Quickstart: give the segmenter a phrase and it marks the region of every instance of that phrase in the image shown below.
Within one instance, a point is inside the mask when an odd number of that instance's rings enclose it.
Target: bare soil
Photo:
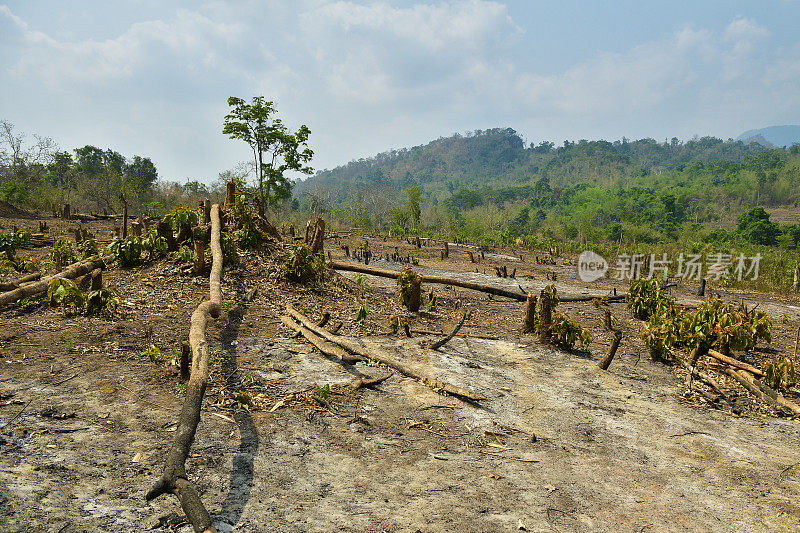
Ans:
[[[800,425],[756,401],[747,392],[719,377],[734,404],[710,403],[699,392],[687,390],[684,369],[650,359],[640,340],[643,324],[630,318],[623,304],[610,304],[625,338],[608,373],[596,367],[613,337],[600,326],[604,310],[587,303],[559,305],[595,335],[589,352],[567,352],[538,344],[534,336],[520,334],[522,303],[450,287],[434,286],[435,305],[412,317],[395,301],[393,280],[330,273],[324,286],[304,287],[288,283],[280,277],[281,248],[271,252],[242,254],[239,268],[226,271],[223,283],[224,314],[211,325],[212,377],[187,472],[198,485],[220,531],[800,531]],[[173,262],[162,261],[127,270],[113,268],[104,273],[105,283],[124,295],[123,316],[112,319],[69,315],[39,299],[0,310],[0,531],[113,531],[139,529],[190,531],[173,496],[146,502],[143,496],[158,477],[173,436],[183,396],[174,360],[181,341],[187,339],[190,314],[208,293],[208,278],[194,278]],[[342,334],[371,338],[394,350],[399,359],[423,365],[433,375],[487,396],[480,406],[442,395],[416,381],[396,375],[374,390],[349,388],[354,372],[328,359],[279,323],[287,302],[316,319],[327,310]],[[606,294],[614,284],[587,286],[575,279],[573,264],[536,265],[533,250],[498,250],[473,265],[464,250],[452,245],[449,259],[440,259],[441,243],[417,249],[405,241],[369,239],[373,255],[397,252],[418,259],[420,270],[455,272],[511,289],[538,290],[548,283],[546,271],[556,272],[561,295]],[[757,365],[778,353],[793,353],[800,314],[796,297],[738,293],[726,296],[766,307],[774,320],[773,344],[736,357]],[[474,312],[461,333],[437,353],[420,345],[439,336],[392,334],[388,318],[398,314],[414,330],[449,332],[467,308]],[[327,240],[325,248],[341,261],[345,243],[353,251],[365,238],[355,235]],[[0,219],[0,227],[35,227],[36,219]],[[53,234],[65,233],[77,223],[47,218]],[[115,222],[91,222],[89,229],[104,239]],[[517,269],[515,279],[496,278],[494,265]],[[386,370],[358,363],[357,370],[377,377]],[[691,303],[692,286],[677,288],[678,298]],[[364,322],[354,320],[361,305],[369,311]],[[153,344],[162,357],[142,355]],[[704,370],[716,372],[713,362],[703,361]],[[799,401],[796,387],[785,395]]]

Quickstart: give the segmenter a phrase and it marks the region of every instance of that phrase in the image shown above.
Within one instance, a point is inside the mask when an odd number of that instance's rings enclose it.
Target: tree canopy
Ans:
[[[262,96],[253,97],[251,103],[237,97],[228,98],[228,105],[232,108],[224,119],[223,133],[231,138],[245,141],[252,148],[255,165],[255,169],[262,206],[268,205],[273,202],[291,197],[292,182],[284,173],[288,171],[295,171],[311,175],[313,169],[307,165],[314,153],[306,144],[311,130],[304,124],[292,134],[279,118],[275,118],[276,110],[272,101],[268,101]]]

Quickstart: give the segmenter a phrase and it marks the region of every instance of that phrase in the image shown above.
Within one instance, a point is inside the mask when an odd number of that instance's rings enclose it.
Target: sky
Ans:
[[[235,0],[193,1],[146,0],[0,1],[0,119],[14,123],[16,132],[51,137],[64,151],[90,144],[152,159],[162,180],[211,182],[222,172],[251,157],[249,146],[220,133],[229,95],[248,99],[259,94],[274,102],[280,117],[293,131],[303,123],[311,129],[312,167],[322,170],[388,150],[423,144],[439,137],[496,127],[512,127],[528,142],[652,137],[657,140],[712,135],[726,139],[750,129],[782,124],[800,124],[800,0],[600,1],[478,0],[420,1]]]

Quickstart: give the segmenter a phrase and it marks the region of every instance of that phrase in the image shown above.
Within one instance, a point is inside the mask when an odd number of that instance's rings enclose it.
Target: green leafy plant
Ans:
[[[182,244],[177,251],[172,253],[170,257],[177,261],[187,263],[193,263],[195,259],[195,254],[194,250],[190,247]]]
[[[74,312],[81,311],[85,304],[85,296],[75,282],[69,279],[63,278],[52,278],[48,284],[48,290],[47,295],[53,305],[61,305],[65,307],[70,306]]]
[[[665,296],[662,287],[662,283],[658,280],[653,278],[649,279],[633,280],[626,295],[626,307],[635,317],[641,320],[648,320],[656,311],[660,302]]]
[[[97,241],[93,238],[88,238],[83,240],[77,244],[77,252],[78,256],[82,259],[86,259],[99,253],[99,247]]]
[[[13,260],[17,249],[28,245],[32,236],[29,230],[20,230],[15,232],[0,233],[0,253],[5,253],[8,259],[9,260]]]
[[[142,257],[142,253],[144,249],[141,238],[135,237],[115,238],[107,247],[107,252],[112,255],[114,262],[117,262],[121,267],[126,268],[140,264]]]
[[[73,263],[77,260],[77,256],[73,244],[64,237],[60,237],[54,241],[53,247],[49,255],[50,260],[53,262],[58,269],[62,268]]]
[[[327,401],[329,397],[330,393],[330,384],[326,384],[324,385],[315,387],[314,392],[315,395],[323,400]]]
[[[389,316],[388,325],[392,333],[393,334],[397,334],[399,330],[401,322],[400,317],[396,315]]]
[[[769,361],[764,365],[763,369],[765,376],[765,380],[769,386],[775,389],[786,389],[790,384],[794,382],[796,374],[796,370],[793,361],[788,357],[781,357]]]
[[[304,244],[290,246],[282,267],[282,272],[285,278],[291,281],[302,283],[311,281],[322,280],[324,272],[324,259],[322,254],[312,254],[308,246]]]
[[[359,309],[355,320],[356,322],[360,322],[365,320],[369,313],[368,308],[367,310],[366,306],[362,305]]]
[[[165,257],[168,252],[168,244],[166,239],[158,234],[156,225],[154,225],[143,235],[140,241],[143,248],[148,254],[148,260],[152,260],[161,257]]]
[[[72,353],[76,351],[75,345],[73,339],[66,339],[63,337],[59,338],[64,344],[63,346],[64,352],[68,353]]]
[[[184,206],[176,206],[173,211],[164,217],[164,221],[170,224],[174,230],[178,230],[182,227],[193,227],[198,225],[199,221],[199,215],[197,210]]]
[[[98,290],[90,291],[86,296],[86,311],[88,315],[94,315],[99,314],[108,317],[112,317],[118,310],[120,303],[120,296],[117,290],[102,288]]]
[[[150,361],[156,364],[160,364],[163,358],[163,356],[161,352],[156,346],[151,344],[151,346],[145,350],[141,355],[147,357],[151,360]]]

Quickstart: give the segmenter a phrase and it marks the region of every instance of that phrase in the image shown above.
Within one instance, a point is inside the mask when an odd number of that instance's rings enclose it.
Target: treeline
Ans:
[[[212,186],[193,180],[182,184],[159,179],[158,170],[150,158],[138,155],[126,157],[111,148],[101,148],[89,145],[69,151],[59,150],[52,139],[35,135],[28,143],[25,134],[15,132],[13,124],[7,121],[0,121],[0,200],[19,206],[46,212],[59,211],[66,202],[79,211],[120,212],[123,198],[134,212],[151,215],[160,215],[178,205],[193,205],[202,198],[220,199],[224,193],[224,183],[230,179],[245,180],[251,170],[245,165],[222,173]]]
[[[682,142],[675,138],[660,143],[652,139],[608,141],[566,141],[559,147],[548,141],[526,144],[512,128],[496,128],[443,138],[413,148],[389,151],[330,170],[320,171],[313,177],[298,185],[296,192],[299,196],[324,188],[333,203],[341,203],[354,196],[359,189],[385,183],[398,191],[415,184],[423,186],[428,196],[441,200],[463,188],[475,189],[487,186],[494,188],[535,183],[542,177],[552,186],[566,186],[586,182],[608,186],[628,184],[631,179],[643,174],[657,174],[670,170],[679,170],[688,165],[722,160],[737,163],[765,149],[761,144],[706,137]]]

